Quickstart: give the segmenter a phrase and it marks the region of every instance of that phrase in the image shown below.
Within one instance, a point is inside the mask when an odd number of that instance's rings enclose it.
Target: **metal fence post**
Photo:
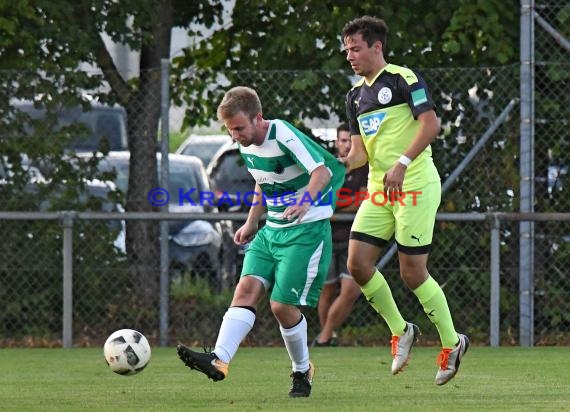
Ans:
[[[491,217],[490,250],[490,344],[492,347],[496,347],[500,345],[500,222],[498,214],[494,213]]]
[[[521,0],[520,33],[520,132],[520,213],[534,213],[534,58],[534,26],[532,13],[534,6],[534,0]],[[519,270],[519,289],[520,305],[519,324],[520,346],[533,346],[534,334],[534,221],[521,221],[519,225],[520,230],[519,237],[520,241],[519,248],[520,265]]]
[[[63,241],[62,247],[63,267],[63,310],[62,321],[63,325],[62,342],[64,348],[71,348],[73,343],[72,329],[73,323],[73,235],[73,228],[75,213],[67,211],[62,213]]]
[[[533,9],[533,18],[547,33],[551,35],[554,40],[559,44],[568,52],[570,52],[570,42],[558,31],[543,18]]]
[[[169,222],[165,220],[161,220],[160,225],[160,280],[159,313],[159,345],[163,347],[168,345],[169,303],[169,238]],[[161,59],[161,161],[160,180],[162,188],[168,188],[169,176],[169,98],[169,65],[170,63],[168,59]],[[168,208],[164,207],[159,210],[164,213],[168,213]]]

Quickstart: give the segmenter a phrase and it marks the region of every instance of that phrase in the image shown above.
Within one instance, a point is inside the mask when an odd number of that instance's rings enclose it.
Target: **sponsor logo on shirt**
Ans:
[[[415,107],[427,102],[427,97],[426,90],[423,88],[416,90],[411,93],[412,100],[414,107]]]
[[[371,137],[375,135],[379,129],[382,122],[386,116],[386,112],[377,112],[375,113],[367,114],[362,116],[358,119],[360,126],[364,133],[365,137]]]

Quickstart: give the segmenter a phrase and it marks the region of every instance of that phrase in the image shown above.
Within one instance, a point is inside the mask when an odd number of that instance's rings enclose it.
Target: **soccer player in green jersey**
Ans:
[[[392,333],[392,374],[398,374],[408,362],[411,350],[419,335],[418,327],[403,318],[394,300],[387,282],[375,266],[382,249],[394,234],[397,243],[401,278],[417,297],[428,317],[438,330],[442,345],[438,360],[439,367],[435,379],[436,385],[443,385],[455,376],[462,358],[470,345],[467,336],[456,332],[444,293],[427,269],[428,254],[430,249],[435,219],[441,196],[440,178],[432,159],[430,144],[437,136],[440,130],[434,104],[424,80],[412,70],[386,62],[385,57],[388,28],[384,21],[375,17],[363,16],[347,23],[343,29],[342,36],[347,59],[355,73],[362,77],[346,95],[346,107],[351,133],[352,147],[344,162],[349,171],[368,162],[370,171],[368,183],[369,198],[364,200],[357,213],[351,229],[347,266],[351,274],[360,286],[369,303],[385,320]],[[384,197],[379,199],[378,193],[383,193]]]
[[[210,353],[195,352],[183,345],[177,346],[179,357],[189,367],[200,371],[215,381],[224,379],[228,373],[228,365],[236,353],[241,342],[252,329],[256,316],[256,306],[264,295],[268,293],[272,312],[278,322],[283,340],[292,363],[292,381],[289,397],[308,397],[311,391],[314,366],[310,361],[307,340],[307,322],[298,306],[316,307],[332,256],[332,245],[330,219],[336,206],[337,194],[344,180],[345,168],[339,160],[286,121],[263,119],[261,103],[254,89],[239,86],[228,90],[218,108],[218,117],[224,124],[233,140],[238,143],[241,155],[256,182],[252,204],[245,224],[236,231],[234,241],[240,245],[251,241],[245,256],[240,280],[235,290],[231,304],[223,319],[214,350]],[[258,222],[267,209],[266,224],[258,232]]]

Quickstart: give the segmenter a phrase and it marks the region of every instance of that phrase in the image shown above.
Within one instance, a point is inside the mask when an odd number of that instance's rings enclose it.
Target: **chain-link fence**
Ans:
[[[534,123],[534,143],[536,188],[535,212],[568,212],[570,208],[570,199],[567,194],[568,190],[568,168],[570,164],[569,146],[570,140],[569,113],[570,97],[567,92],[570,88],[570,5],[564,1],[554,1],[537,3],[532,13],[534,28]],[[539,222],[535,227],[534,280],[534,340],[539,343],[546,341],[553,336],[562,336],[569,324],[565,310],[559,311],[569,299],[567,284],[570,272],[563,264],[568,263],[570,246],[570,240],[567,223],[555,222]]]
[[[161,184],[162,157],[155,155],[161,104],[160,71],[143,73],[144,81],[157,83],[150,96],[136,96],[127,107],[90,103],[84,94],[54,104],[30,92],[28,101],[14,101],[3,95],[0,178],[1,237],[0,288],[0,345],[59,345],[72,335],[74,345],[100,344],[110,331],[123,327],[141,328],[151,341],[172,344],[181,341],[197,343],[213,342],[238,276],[242,251],[230,242],[234,228],[241,217],[235,214],[213,215],[215,208],[192,209],[190,189],[200,187],[201,165],[193,178],[189,161],[169,156],[169,183]],[[444,128],[432,147],[445,189],[428,269],[444,288],[458,329],[467,332],[477,344],[519,344],[520,306],[520,222],[494,214],[520,211],[520,120],[518,104],[521,83],[519,65],[501,67],[420,69],[430,87]],[[170,115],[162,118],[176,135],[186,119],[212,111],[226,88],[240,84],[258,89],[266,116],[286,119],[316,134],[335,128],[344,117],[344,96],[354,79],[350,72],[220,72],[217,84],[203,84],[203,94],[188,92],[176,86],[185,79],[191,83],[208,77],[194,71],[172,78]],[[568,6],[537,6],[536,48],[534,102],[535,212],[568,212],[568,140],[570,51],[545,28],[553,28],[568,39]],[[533,288],[534,340],[538,344],[567,343],[570,332],[569,304],[570,224],[563,214],[538,217],[534,227]],[[339,333],[340,344],[387,344],[390,332],[362,297]],[[404,316],[422,327],[425,342],[437,342],[437,335],[412,293],[400,282],[397,258],[386,256],[382,268]],[[265,345],[282,340],[266,302],[261,302],[255,327],[247,342]],[[48,213],[65,210],[119,213],[112,219],[101,216]],[[3,84],[24,79],[25,73],[1,72]],[[307,311],[311,333],[318,331],[317,311]],[[143,215],[160,210],[167,225]],[[149,190],[161,187],[166,190],[151,198]],[[18,216],[7,211],[33,213]],[[171,196],[162,206],[156,201]],[[91,156],[96,149],[104,154]],[[92,94],[105,96],[99,89]]]
[[[567,93],[570,79],[570,30],[568,29],[570,21],[570,10],[568,4],[564,2],[536,5],[533,15],[535,23],[535,42],[534,46],[535,68],[535,123],[535,164],[540,191],[537,197],[537,211],[569,211],[569,200],[564,194],[566,188],[564,184],[568,179],[570,132],[567,108],[570,103],[570,98]]]

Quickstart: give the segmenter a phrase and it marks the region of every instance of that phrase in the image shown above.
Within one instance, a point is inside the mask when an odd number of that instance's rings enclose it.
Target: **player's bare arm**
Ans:
[[[234,242],[239,245],[241,245],[250,242],[257,232],[260,218],[265,211],[265,207],[263,204],[262,190],[257,183],[254,190],[255,194],[252,199],[252,205],[250,208],[246,222],[236,232],[234,236]]]
[[[417,134],[403,155],[413,161],[429,144],[433,142],[440,132],[440,124],[434,110],[431,110],[420,114],[417,118],[420,124]],[[383,180],[385,193],[401,191],[407,166],[399,161],[397,161],[392,168],[387,171]]]
[[[329,171],[324,165],[321,165],[312,171],[308,186],[307,187],[307,191],[310,197],[313,201],[317,200],[319,192],[321,192],[329,182],[331,178],[331,175]],[[292,205],[286,208],[283,214],[284,218],[291,220],[298,217],[297,223],[300,223],[303,217],[309,209],[312,203],[305,201],[301,202],[301,204]]]
[[[345,158],[340,158],[341,162],[346,166],[347,172],[365,165],[368,161],[368,155],[363,141],[361,135],[351,135],[351,148],[348,154]]]

